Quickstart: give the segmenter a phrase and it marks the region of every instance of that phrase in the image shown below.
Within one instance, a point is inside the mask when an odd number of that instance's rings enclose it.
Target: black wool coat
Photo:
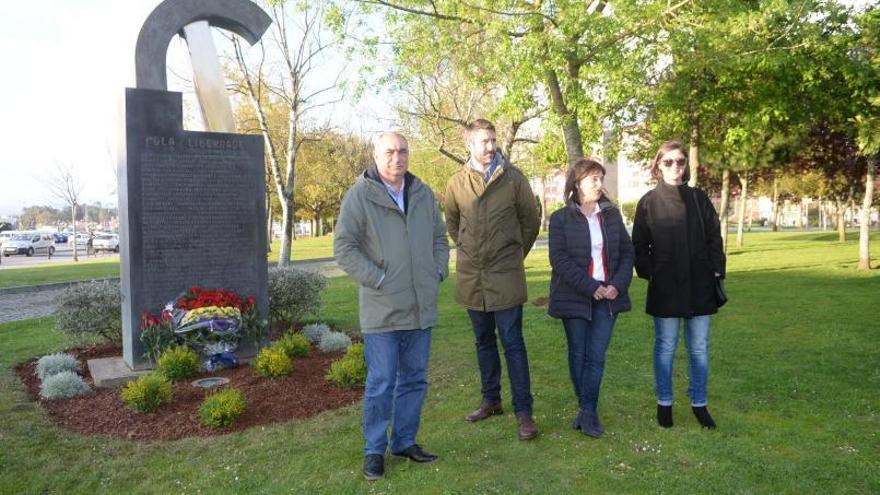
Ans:
[[[724,278],[726,271],[726,261],[717,213],[707,195],[702,191],[685,185],[677,186],[659,184],[656,188],[645,194],[638,203],[635,216],[632,237],[635,249],[635,268],[639,277],[649,280],[646,307],[646,313],[656,317],[689,317],[713,314],[719,309],[715,301],[715,272]],[[674,218],[669,205],[669,195],[677,193],[684,203],[686,218]],[[672,237],[670,225],[684,223],[686,242]]]
[[[606,259],[607,285],[613,285],[620,294],[613,300],[595,301],[592,297],[595,291],[603,284],[591,277],[588,270],[591,259],[591,240],[588,222],[575,203],[571,202],[551,215],[549,226],[549,254],[552,271],[548,314],[555,318],[571,318],[592,319],[592,304],[603,304],[613,314],[631,310],[631,304],[628,289],[632,279],[634,258],[633,247],[619,211],[612,203],[603,197],[599,202],[601,222]]]

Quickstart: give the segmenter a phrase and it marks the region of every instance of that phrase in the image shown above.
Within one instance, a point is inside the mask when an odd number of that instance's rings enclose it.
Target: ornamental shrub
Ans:
[[[254,365],[255,369],[260,376],[271,378],[286,376],[292,371],[293,363],[283,349],[272,347],[268,347],[260,350],[255,360]]]
[[[293,358],[307,355],[310,349],[310,342],[303,334],[289,332],[285,334],[272,345],[282,350],[288,357]]]
[[[172,400],[172,381],[157,372],[141,375],[139,378],[126,384],[121,391],[121,396],[128,406],[138,412],[147,413],[155,412],[158,408]]]
[[[43,356],[37,360],[35,371],[40,380],[44,380],[45,378],[64,371],[69,371],[77,373],[81,370],[81,364],[73,355],[64,353],[56,353]]]
[[[364,353],[364,343],[358,343],[351,346],[343,357],[333,362],[326,376],[326,379],[338,386],[347,388],[364,385],[366,380],[367,372]]]
[[[210,394],[203,402],[199,409],[199,415],[203,424],[211,428],[227,427],[233,424],[237,418],[241,416],[245,410],[246,406],[246,400],[244,395],[240,390],[233,388],[227,388]]]
[[[200,368],[199,358],[196,352],[186,346],[173,346],[166,349],[158,359],[156,371],[172,381],[176,381],[185,379],[197,373]]]
[[[49,400],[70,398],[92,393],[92,391],[88,384],[84,381],[82,377],[73,371],[66,370],[54,374],[48,375],[42,380],[40,393],[41,397]]]
[[[94,281],[76,284],[69,286],[61,293],[55,313],[56,319],[55,328],[75,341],[84,342],[92,340],[101,340],[117,342],[122,340],[121,294],[119,283],[112,281]]]
[[[301,321],[305,316],[317,314],[320,307],[320,292],[327,286],[327,279],[322,275],[289,267],[274,267],[269,270],[268,288],[269,298],[270,317],[273,322],[283,322],[290,324]]]
[[[322,323],[316,324],[310,324],[305,326],[302,331],[303,335],[312,343],[319,343],[322,337],[327,333],[331,331],[329,326]]]
[[[352,344],[351,338],[344,333],[331,331],[322,336],[319,345],[320,349],[325,352],[332,352],[345,350],[349,348]]]

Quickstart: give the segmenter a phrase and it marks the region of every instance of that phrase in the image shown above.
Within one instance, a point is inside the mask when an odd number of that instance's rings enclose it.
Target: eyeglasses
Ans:
[[[676,160],[668,159],[661,160],[661,164],[665,167],[671,167],[674,165],[678,167],[684,167],[687,162],[687,158],[681,158]]]

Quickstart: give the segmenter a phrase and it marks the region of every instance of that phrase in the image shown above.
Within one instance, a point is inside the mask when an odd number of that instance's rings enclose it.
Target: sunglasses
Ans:
[[[661,164],[665,167],[671,167],[674,165],[678,167],[684,167],[687,162],[686,158],[681,158],[676,160],[668,159],[661,160]]]

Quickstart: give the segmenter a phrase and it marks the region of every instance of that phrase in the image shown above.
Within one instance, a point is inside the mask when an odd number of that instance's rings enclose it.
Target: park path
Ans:
[[[0,290],[0,323],[36,318],[52,315],[55,310],[57,300],[65,288],[65,284],[53,284],[46,286],[33,286],[26,289]],[[332,258],[326,258],[315,260],[293,261],[293,266],[302,270],[317,272],[329,277],[339,276],[343,274]]]

